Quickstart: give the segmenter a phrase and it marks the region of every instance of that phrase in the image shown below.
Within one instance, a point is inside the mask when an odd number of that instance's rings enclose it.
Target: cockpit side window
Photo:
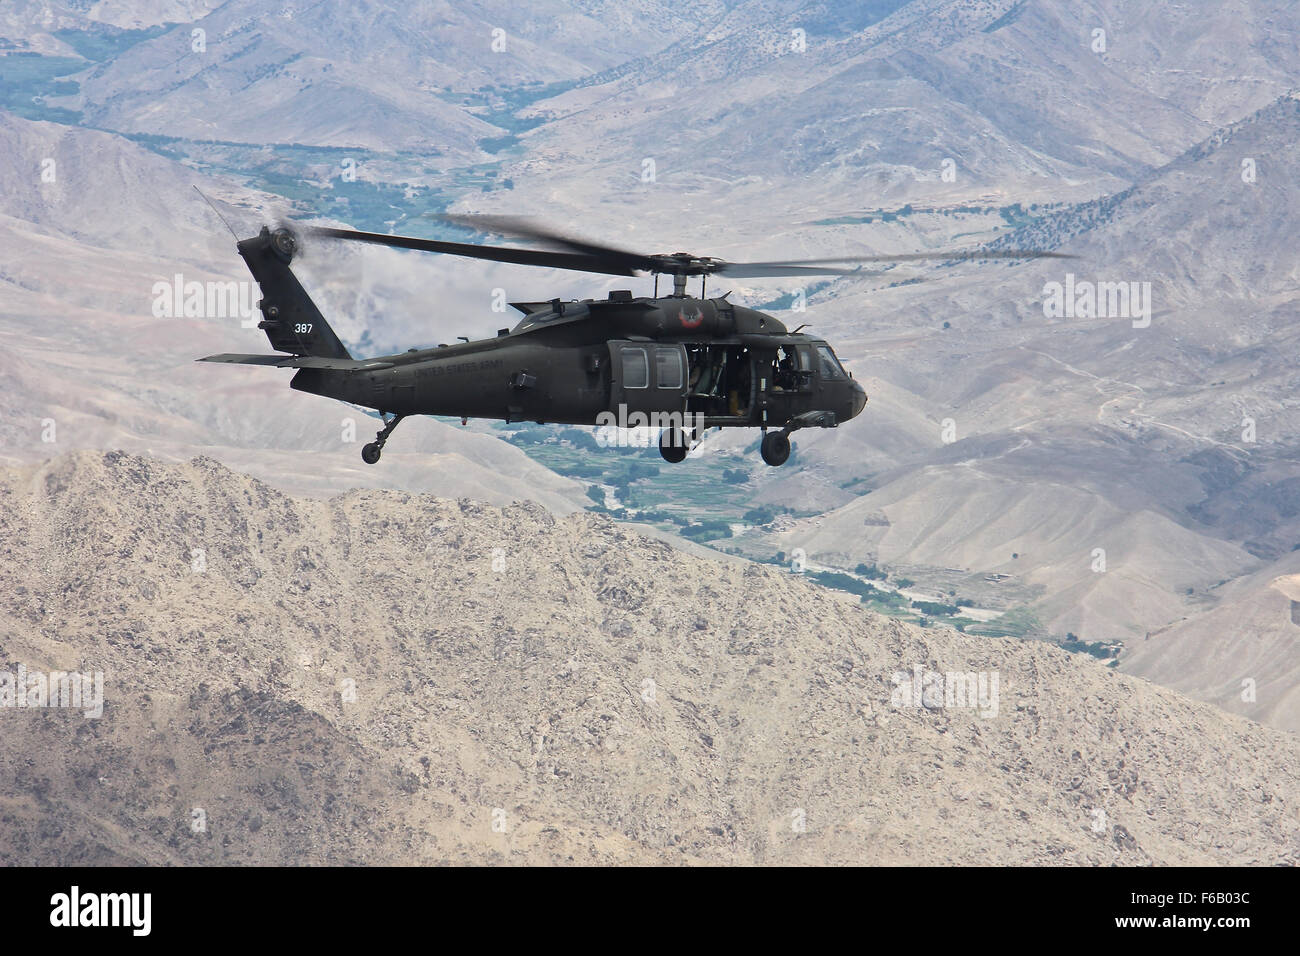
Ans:
[[[840,379],[848,377],[828,345],[819,345],[817,349],[820,362],[821,375],[825,379]]]

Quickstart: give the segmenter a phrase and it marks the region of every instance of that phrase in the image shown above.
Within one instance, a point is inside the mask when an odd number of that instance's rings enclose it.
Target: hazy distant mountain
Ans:
[[[77,56],[80,39],[112,42],[124,32],[157,27],[164,24],[187,23],[200,18],[223,4],[226,0],[57,0],[7,0],[0,8],[0,49]]]
[[[612,200],[635,183],[643,158],[655,158],[659,182],[683,192],[717,190],[755,176],[785,213],[816,199],[827,213],[969,197],[984,189],[1025,198],[1091,184],[1095,194],[1167,161],[1218,126],[1258,109],[1293,86],[1300,69],[1297,10],[1285,0],[1263,0],[1208,7],[1177,4],[1074,3],[1061,0],[920,0],[916,2],[867,4],[858,23],[843,23],[825,13],[848,5],[739,3],[707,30],[687,34],[670,47],[541,103],[534,110],[555,120],[527,135],[530,162],[549,161],[581,175],[596,198]],[[570,167],[578,142],[601,145],[583,168]],[[952,180],[943,179],[945,160],[952,160]]]
[[[576,5],[558,0],[522,5],[493,0],[396,5],[378,0],[337,0],[269,5],[262,0],[230,0],[195,24],[185,23],[137,45],[85,77],[82,90],[86,114],[95,124],[121,130],[196,139],[420,151],[434,155],[469,154],[476,141],[502,132],[461,105],[500,106],[500,94],[523,87],[571,81],[668,42],[707,14],[710,4],[683,12],[657,0],[629,4],[597,0]]]

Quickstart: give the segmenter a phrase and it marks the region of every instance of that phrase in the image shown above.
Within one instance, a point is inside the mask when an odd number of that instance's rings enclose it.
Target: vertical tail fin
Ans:
[[[291,270],[290,264],[297,249],[297,240],[290,230],[281,227],[274,232],[264,226],[258,236],[238,242],[238,250],[263,293],[259,306],[263,314],[259,327],[265,331],[272,347],[276,350],[293,354],[345,359],[351,356]]]

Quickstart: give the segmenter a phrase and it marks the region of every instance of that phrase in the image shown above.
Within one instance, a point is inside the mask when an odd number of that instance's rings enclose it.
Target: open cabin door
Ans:
[[[645,341],[610,341],[609,345],[611,362],[611,411],[617,412],[621,404],[630,412],[681,412],[685,410],[687,385],[686,352],[682,344]]]

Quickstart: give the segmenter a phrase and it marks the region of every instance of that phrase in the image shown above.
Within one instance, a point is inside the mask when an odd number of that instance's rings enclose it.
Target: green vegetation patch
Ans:
[[[54,31],[52,35],[73,48],[79,56],[97,63],[107,62],[139,43],[159,36],[171,29],[172,25],[164,24],[141,29],[124,29],[103,25],[88,29],[77,29],[67,28]]]
[[[47,56],[26,52],[14,52],[0,56],[0,107],[26,119],[71,124],[80,123],[80,112],[46,105],[46,98],[74,95],[79,91],[79,83],[61,78],[85,69],[88,63],[78,58]]]
[[[967,632],[983,636],[1023,638],[1044,633],[1042,624],[1028,607],[1011,608],[995,620],[973,624],[967,628]]]

